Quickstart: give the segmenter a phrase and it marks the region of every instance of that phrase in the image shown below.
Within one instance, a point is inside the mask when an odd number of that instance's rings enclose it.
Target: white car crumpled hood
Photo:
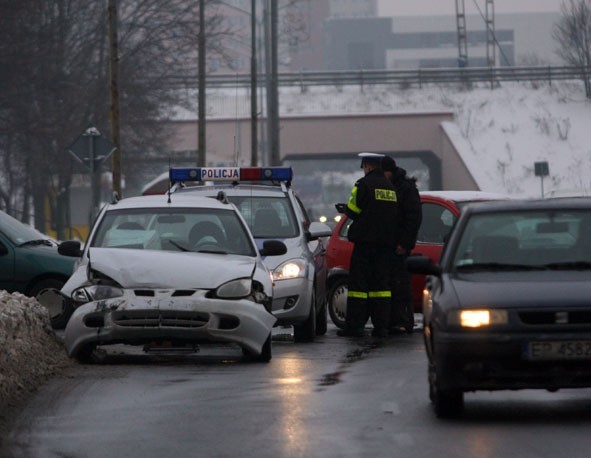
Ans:
[[[191,289],[196,288],[213,289],[226,282],[234,279],[251,277],[257,260],[245,256],[182,252],[99,248],[89,249],[91,268],[104,274],[116,281],[124,288],[182,288]]]

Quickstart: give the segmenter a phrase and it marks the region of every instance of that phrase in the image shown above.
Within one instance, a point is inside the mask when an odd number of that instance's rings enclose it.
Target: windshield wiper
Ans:
[[[545,265],[546,268],[552,270],[587,270],[591,269],[591,262],[585,261],[569,261],[571,262],[566,262],[550,263]]]
[[[491,262],[489,263],[481,263],[465,264],[456,266],[456,271],[473,271],[488,270],[509,271],[513,270],[526,271],[533,271],[546,270],[546,266],[531,265],[521,264],[517,264],[501,263]]]
[[[29,245],[39,245],[54,246],[54,245],[51,240],[47,239],[39,239],[35,240],[31,240],[24,242],[17,246],[21,247]]]
[[[179,244],[173,240],[169,239],[170,240],[165,240],[169,243],[180,250],[184,252],[189,252],[193,251]]]
[[[225,255],[229,253],[227,251],[215,250],[198,250],[194,252],[201,253],[219,254],[221,254]]]

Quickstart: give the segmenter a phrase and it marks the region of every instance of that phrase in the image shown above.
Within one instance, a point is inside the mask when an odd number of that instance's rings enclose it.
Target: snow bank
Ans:
[[[51,327],[50,320],[47,310],[38,303],[36,299],[17,293],[10,294],[0,289],[0,421],[5,414],[51,376],[71,364],[67,356],[62,342],[56,335]]]

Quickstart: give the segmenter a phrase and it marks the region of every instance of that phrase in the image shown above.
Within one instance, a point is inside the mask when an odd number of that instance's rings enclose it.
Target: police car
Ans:
[[[327,268],[323,238],[331,234],[331,228],[323,223],[311,221],[304,207],[291,187],[292,173],[291,167],[202,167],[198,168],[171,168],[169,175],[172,195],[177,193],[215,197],[221,190],[236,205],[246,221],[259,247],[268,239],[281,240],[287,247],[286,255],[263,258],[272,275],[274,284],[272,312],[277,319],[277,325],[293,325],[295,342],[313,342],[316,335],[324,335],[327,329],[326,288]]]

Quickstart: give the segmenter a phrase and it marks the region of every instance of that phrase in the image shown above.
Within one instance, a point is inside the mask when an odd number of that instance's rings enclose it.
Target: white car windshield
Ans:
[[[248,230],[234,211],[192,208],[140,208],[138,209],[120,209],[108,210],[101,222],[89,246],[94,247],[160,250],[167,251],[187,251],[256,256],[256,251],[248,234]]]

